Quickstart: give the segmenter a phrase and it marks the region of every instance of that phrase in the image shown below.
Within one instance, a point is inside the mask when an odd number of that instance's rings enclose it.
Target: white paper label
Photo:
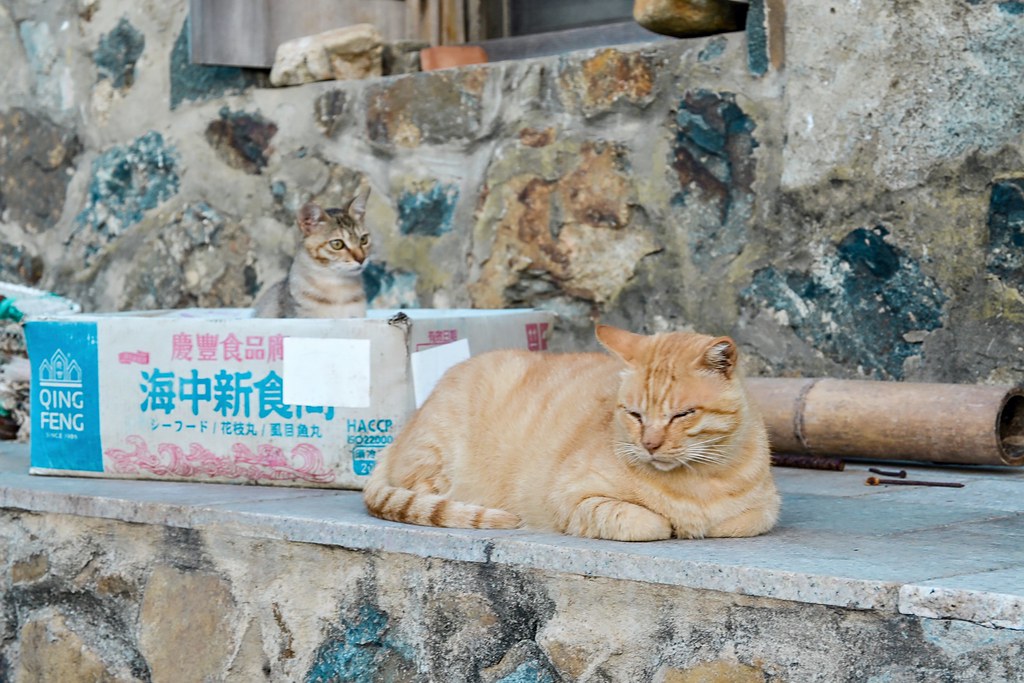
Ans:
[[[283,399],[286,404],[295,405],[326,406],[357,408],[370,407],[371,369],[371,341],[364,339],[309,338],[287,337],[283,342]]]
[[[437,383],[449,368],[471,357],[468,339],[461,339],[453,342],[411,354],[411,366],[416,407],[419,408],[427,398]]]

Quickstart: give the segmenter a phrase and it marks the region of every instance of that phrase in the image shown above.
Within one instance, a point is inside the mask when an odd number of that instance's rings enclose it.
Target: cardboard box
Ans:
[[[253,319],[249,309],[191,309],[148,313],[66,316],[32,320],[25,326],[32,372],[31,407],[31,473],[40,474],[226,482],[358,489],[372,469],[379,451],[388,445],[446,368],[472,354],[500,348],[545,349],[554,314],[532,310],[438,310],[372,311],[367,319]]]

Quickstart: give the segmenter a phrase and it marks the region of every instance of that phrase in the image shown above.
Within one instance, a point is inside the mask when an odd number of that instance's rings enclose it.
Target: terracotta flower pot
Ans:
[[[439,46],[431,47],[421,50],[420,55],[421,69],[427,71],[484,63],[488,61],[487,53],[482,47],[467,45],[463,46]]]

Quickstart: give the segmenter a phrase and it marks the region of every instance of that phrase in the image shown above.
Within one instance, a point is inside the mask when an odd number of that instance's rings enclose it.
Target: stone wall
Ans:
[[[281,276],[296,245],[293,213],[308,198],[334,204],[365,178],[373,189],[368,213],[376,248],[365,281],[373,306],[542,306],[563,314],[556,347],[589,347],[595,318],[649,332],[680,326],[735,336],[747,353],[750,372],[781,375],[818,374],[916,380],[1004,382],[1024,380],[1024,17],[1019,0],[754,2],[748,32],[389,78],[270,89],[263,73],[187,63],[187,2],[133,3],[126,0],[3,0],[0,4],[0,138],[1,278],[38,286],[72,297],[89,310],[248,305],[259,288]]]
[[[393,553],[369,553],[322,545],[263,539],[229,526],[199,530],[0,509],[0,566],[8,569],[0,577],[0,679],[26,683],[62,681],[304,681],[475,681],[481,683],[555,683],[559,681],[653,681],[657,683],[896,680],[901,681],[1007,681],[1019,674],[1024,638],[1021,631],[987,628],[973,623],[789,602],[655,584],[561,574],[492,563],[457,562]]]

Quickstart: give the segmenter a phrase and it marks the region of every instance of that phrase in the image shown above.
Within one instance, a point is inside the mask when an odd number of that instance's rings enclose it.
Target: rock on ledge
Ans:
[[[271,83],[276,86],[296,85],[321,80],[352,80],[382,75],[382,36],[372,24],[358,24],[288,41],[278,46],[270,76]]]
[[[643,27],[652,32],[675,37],[695,37],[733,31],[744,30],[748,4],[726,0],[635,0],[633,15],[636,22]]]

